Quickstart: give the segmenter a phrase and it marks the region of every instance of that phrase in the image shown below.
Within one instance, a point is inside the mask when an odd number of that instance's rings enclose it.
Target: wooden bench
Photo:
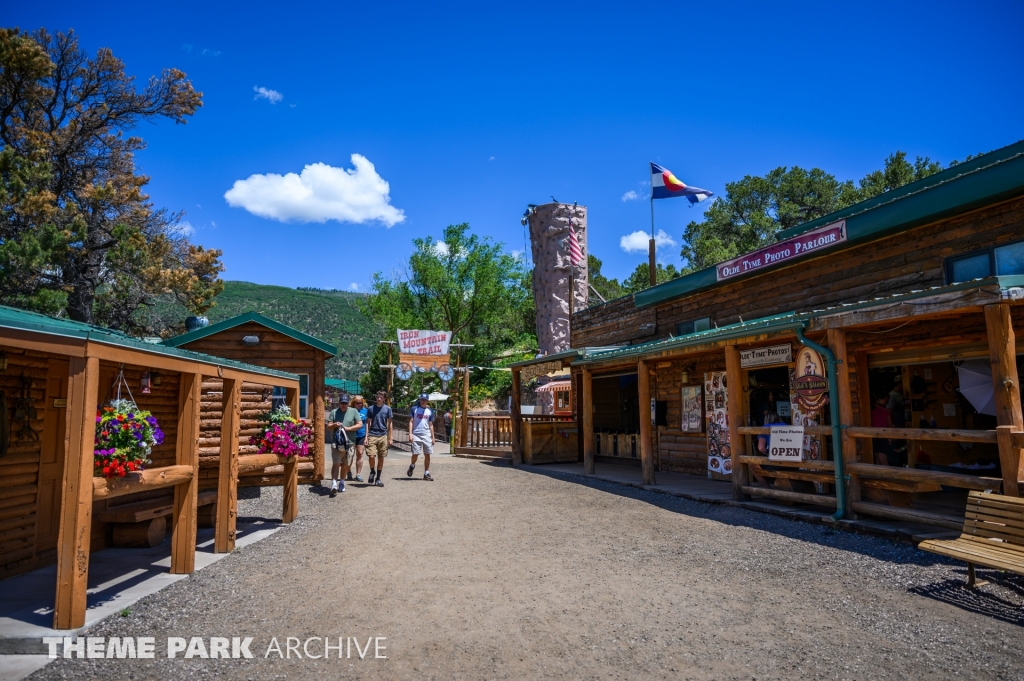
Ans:
[[[969,495],[961,537],[953,540],[930,540],[919,543],[918,548],[927,551],[964,561],[968,564],[968,587],[985,585],[976,579],[975,564],[998,569],[1024,576],[1024,499],[997,494],[971,491]]]
[[[153,547],[162,542],[166,532],[166,516],[173,515],[173,496],[162,496],[121,505],[93,514],[96,520],[114,524],[114,546],[122,548],[145,546]],[[201,509],[205,506],[215,505],[217,496],[216,490],[206,490],[198,493],[197,506]],[[211,514],[204,514],[200,509],[198,522],[200,527],[204,526],[203,520]]]

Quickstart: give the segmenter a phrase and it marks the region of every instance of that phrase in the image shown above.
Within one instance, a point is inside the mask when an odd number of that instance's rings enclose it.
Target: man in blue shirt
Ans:
[[[429,395],[425,393],[421,393],[418,400],[418,404],[413,406],[410,412],[409,433],[412,449],[411,463],[407,471],[407,476],[412,477],[419,454],[424,453],[424,480],[433,481],[429,469],[434,440],[433,425],[434,417],[434,410],[428,405]]]

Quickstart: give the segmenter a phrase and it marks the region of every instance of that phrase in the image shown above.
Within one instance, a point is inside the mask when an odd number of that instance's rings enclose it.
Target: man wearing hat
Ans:
[[[434,412],[428,403],[429,395],[425,393],[420,393],[417,404],[413,406],[410,413],[409,433],[412,449],[411,463],[407,471],[407,476],[412,477],[418,457],[421,451],[424,455],[424,480],[433,481],[429,469],[434,440],[433,425],[434,417]]]
[[[355,457],[356,449],[356,441],[355,434],[363,425],[358,411],[349,407],[350,397],[344,393],[339,399],[339,406],[329,413],[327,426],[332,432],[332,484],[329,497],[334,497],[340,492],[345,492],[345,477]]]

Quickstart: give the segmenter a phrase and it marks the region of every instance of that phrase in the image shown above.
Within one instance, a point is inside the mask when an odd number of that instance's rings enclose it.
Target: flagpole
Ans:
[[[656,286],[656,262],[655,252],[656,246],[655,241],[653,185],[652,183],[651,196],[651,238],[649,242],[649,282],[651,287]]]

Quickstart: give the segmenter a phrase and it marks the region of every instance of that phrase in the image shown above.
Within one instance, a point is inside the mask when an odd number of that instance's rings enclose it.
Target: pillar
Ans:
[[[298,516],[297,500],[297,484],[298,462],[299,456],[288,457],[284,465],[283,496],[282,523],[292,523]],[[299,404],[299,396],[297,388],[286,388],[286,400],[293,414],[298,414]]]
[[[513,366],[512,371],[511,404],[511,431],[512,459],[514,465],[520,465],[523,460],[521,433],[522,420],[521,413],[521,388],[520,384],[521,376],[521,369]]]
[[[1010,426],[1017,432],[1024,430],[1024,418],[1022,414],[1020,390],[1016,360],[1016,347],[1010,305],[1005,302],[985,306],[985,317],[995,395],[997,426]],[[1024,476],[1022,450],[1012,445],[1012,438],[1005,436],[998,439],[1000,461],[1003,477],[1003,493],[1009,496],[1019,496],[1019,482]]]
[[[592,372],[590,368],[585,366],[582,370],[581,417],[581,424],[583,443],[584,473],[588,475],[595,475],[595,445],[593,415],[593,401]]]
[[[176,464],[191,466],[194,476],[187,482],[174,486],[174,502],[172,519],[171,574],[189,574],[194,572],[197,526],[197,503],[199,480],[199,428],[202,375],[191,373],[180,373],[176,450]]]
[[[746,437],[739,434],[738,429],[742,425],[744,408],[743,377],[738,348],[734,345],[724,347],[726,366],[727,400],[727,408],[729,435],[729,441],[731,449],[732,467],[731,479],[733,486],[733,497],[737,500],[746,500],[750,497],[742,492],[742,488],[749,484],[749,470],[747,465],[739,462],[739,458],[746,454]]]
[[[656,481],[653,452],[652,433],[652,414],[650,396],[650,381],[648,363],[641,358],[638,362],[638,381],[641,451],[642,481],[643,485],[655,485]]]
[[[852,504],[861,501],[859,478],[854,474],[849,473],[851,464],[857,463],[856,444],[853,438],[848,434],[847,427],[854,425],[850,376],[850,365],[844,329],[831,328],[827,332],[827,345],[836,358],[837,395],[839,400],[838,409],[841,428],[841,444],[844,468],[848,473],[849,478],[846,483],[845,506],[846,517],[856,517],[852,510]],[[861,404],[863,410],[863,396]]]
[[[235,543],[237,508],[238,452],[241,394],[240,396],[241,382],[234,379],[222,378],[222,413],[220,439],[219,468],[215,532],[215,552],[224,553],[233,551]]]

